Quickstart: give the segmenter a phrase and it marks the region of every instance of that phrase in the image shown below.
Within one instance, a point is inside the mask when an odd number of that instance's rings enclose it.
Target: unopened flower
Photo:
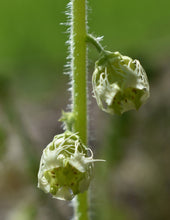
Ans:
[[[83,144],[80,139],[78,135],[69,131],[67,131],[62,134],[56,135],[51,143],[47,145],[43,152],[40,163],[40,166],[38,174],[38,187],[42,189],[44,192],[52,194],[54,198],[66,200],[70,200],[77,194],[83,192],[87,190],[93,174],[93,163],[94,161],[92,151]],[[90,152],[91,156],[88,156],[88,152]]]
[[[146,73],[138,60],[134,60],[127,56],[123,56],[118,52],[111,52],[107,51],[102,58],[101,58],[96,62],[94,71],[92,79],[94,95],[97,101],[99,107],[103,110],[109,113],[120,114],[129,110],[135,109],[139,109],[140,106],[145,103],[149,96],[149,85]]]

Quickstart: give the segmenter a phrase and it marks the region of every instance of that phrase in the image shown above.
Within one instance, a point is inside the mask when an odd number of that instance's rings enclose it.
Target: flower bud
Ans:
[[[38,187],[42,189],[44,192],[52,194],[54,198],[65,200],[71,200],[77,194],[83,192],[87,190],[92,177],[93,165],[94,160],[93,159],[93,155],[90,149],[83,145],[78,135],[69,131],[62,134],[56,135],[51,143],[47,145],[47,146],[43,151],[42,158],[41,156],[40,166],[38,174]],[[88,151],[91,153],[91,156],[87,157]]]
[[[107,51],[105,55],[96,62],[94,71],[92,79],[93,89],[94,95],[97,101],[99,107],[103,110],[109,113],[116,114],[121,114],[126,111],[134,109],[138,109],[144,103],[145,103],[149,96],[149,85],[146,73],[138,60],[132,60],[130,57],[121,55],[119,52],[111,52]]]

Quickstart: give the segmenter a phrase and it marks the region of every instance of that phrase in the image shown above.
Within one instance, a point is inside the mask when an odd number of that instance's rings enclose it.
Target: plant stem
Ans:
[[[78,132],[80,137],[82,141],[86,146],[87,142],[87,100],[86,77],[86,0],[72,0],[71,9],[71,55],[72,85],[72,92],[73,108],[72,110],[74,114],[75,118],[73,129],[74,132]],[[85,193],[78,194],[75,199],[74,208],[75,217],[74,220],[88,220],[88,192],[83,192]]]
[[[99,53],[103,52],[104,54],[105,51],[101,44],[100,44],[99,40],[92,35],[91,34],[87,34],[86,39],[87,42],[91,43],[95,46]]]

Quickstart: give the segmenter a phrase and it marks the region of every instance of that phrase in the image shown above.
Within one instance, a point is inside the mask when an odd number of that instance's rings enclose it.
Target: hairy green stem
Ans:
[[[71,9],[71,54],[72,84],[72,92],[73,108],[72,110],[74,114],[75,118],[73,129],[74,132],[78,132],[81,139],[86,146],[87,142],[87,96],[86,81],[87,83],[86,76],[86,0],[72,0]],[[89,193],[85,192],[77,195],[75,199],[74,208],[75,217],[74,220],[88,220],[88,194]]]
[[[99,40],[92,35],[91,34],[87,34],[86,39],[86,41],[94,45],[100,54],[101,52],[105,53],[105,51],[101,44],[100,44]]]

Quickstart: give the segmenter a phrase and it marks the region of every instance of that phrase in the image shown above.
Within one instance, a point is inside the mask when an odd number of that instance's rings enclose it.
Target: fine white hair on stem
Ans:
[[[73,51],[74,47],[72,37],[73,39],[72,28],[72,4],[73,4],[71,0],[67,5],[65,14],[67,18],[67,21],[61,24],[62,25],[66,26],[67,28],[65,32],[68,36],[68,41],[67,39],[66,43],[68,50],[67,48],[67,53],[66,64],[64,66],[64,74],[69,75],[69,77],[68,90],[71,95],[69,99],[70,104],[67,107],[67,109],[72,110],[73,94],[73,79],[72,75],[73,61]],[[86,28],[88,31],[87,20],[87,14],[89,13],[86,13],[86,24]],[[88,3],[86,0],[86,12],[87,12],[88,9],[87,4]],[[86,61],[86,66],[88,70],[88,68],[87,63]],[[87,95],[88,97],[88,93],[87,91]],[[87,58],[86,59],[87,61]]]
[[[72,1],[71,1],[67,4],[67,8],[65,13],[67,18],[67,22],[65,22],[65,26],[67,27],[66,33],[68,36],[68,41],[67,39],[66,44],[68,49],[67,50],[67,54],[68,54],[66,59],[66,63],[64,67],[64,74],[69,75],[68,90],[71,95],[69,99],[69,101],[71,104],[68,104],[67,109],[70,111],[72,109],[72,83],[73,85],[72,80],[72,38],[71,34],[72,30],[71,31],[72,27],[72,18],[71,13],[72,5]]]

